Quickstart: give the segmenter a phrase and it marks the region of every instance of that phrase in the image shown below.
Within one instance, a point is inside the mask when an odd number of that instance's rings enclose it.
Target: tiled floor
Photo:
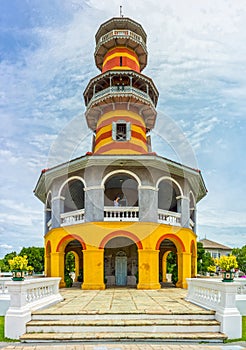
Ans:
[[[84,314],[99,313],[97,314],[131,313],[162,314],[185,313],[189,314],[194,313],[210,313],[195,305],[185,301],[184,299],[188,291],[181,289],[142,290],[130,289],[109,289],[102,291],[95,291],[91,290],[87,291],[71,288],[73,289],[61,289],[61,293],[64,298],[64,301],[49,308],[49,313],[60,314],[72,313],[73,314]],[[38,311],[38,313],[46,313],[47,309],[42,311]]]

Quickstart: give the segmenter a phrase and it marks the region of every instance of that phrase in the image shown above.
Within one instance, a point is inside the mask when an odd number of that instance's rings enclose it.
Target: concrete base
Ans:
[[[102,284],[87,283],[83,283],[81,287],[81,289],[86,290],[104,290],[106,288],[104,283]]]

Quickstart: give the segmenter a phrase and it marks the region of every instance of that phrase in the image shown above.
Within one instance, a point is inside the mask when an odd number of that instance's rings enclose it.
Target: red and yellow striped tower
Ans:
[[[148,77],[141,74],[147,63],[146,34],[141,25],[129,18],[120,17],[118,18],[113,18],[101,25],[96,35],[95,63],[102,73],[90,81],[84,93],[85,103],[87,107],[86,113],[86,117],[88,125],[94,132],[93,149],[93,154],[145,154],[151,151],[149,132],[154,126],[156,117],[156,112],[155,108],[158,100],[158,92],[152,80]]]

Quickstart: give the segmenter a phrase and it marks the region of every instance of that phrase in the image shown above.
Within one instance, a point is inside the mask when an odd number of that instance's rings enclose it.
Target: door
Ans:
[[[115,275],[116,281],[116,285],[119,286],[125,286],[127,283],[127,257],[125,256],[116,256],[116,260],[115,267],[116,265],[115,271],[116,277]]]

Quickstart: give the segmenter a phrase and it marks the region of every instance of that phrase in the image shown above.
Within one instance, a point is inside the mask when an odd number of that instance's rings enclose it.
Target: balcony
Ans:
[[[155,111],[155,107],[154,103],[150,97],[147,93],[136,88],[131,86],[111,86],[94,94],[90,100],[87,106],[87,110],[89,110],[91,106],[95,104],[99,104],[101,101],[108,103],[112,102],[112,99],[115,99],[115,97],[120,99],[121,98],[123,103],[124,102],[129,102],[133,101],[134,96],[136,100],[139,101],[143,102],[148,105],[151,105]]]
[[[139,221],[139,207],[120,207],[108,206],[104,208],[104,221]]]

